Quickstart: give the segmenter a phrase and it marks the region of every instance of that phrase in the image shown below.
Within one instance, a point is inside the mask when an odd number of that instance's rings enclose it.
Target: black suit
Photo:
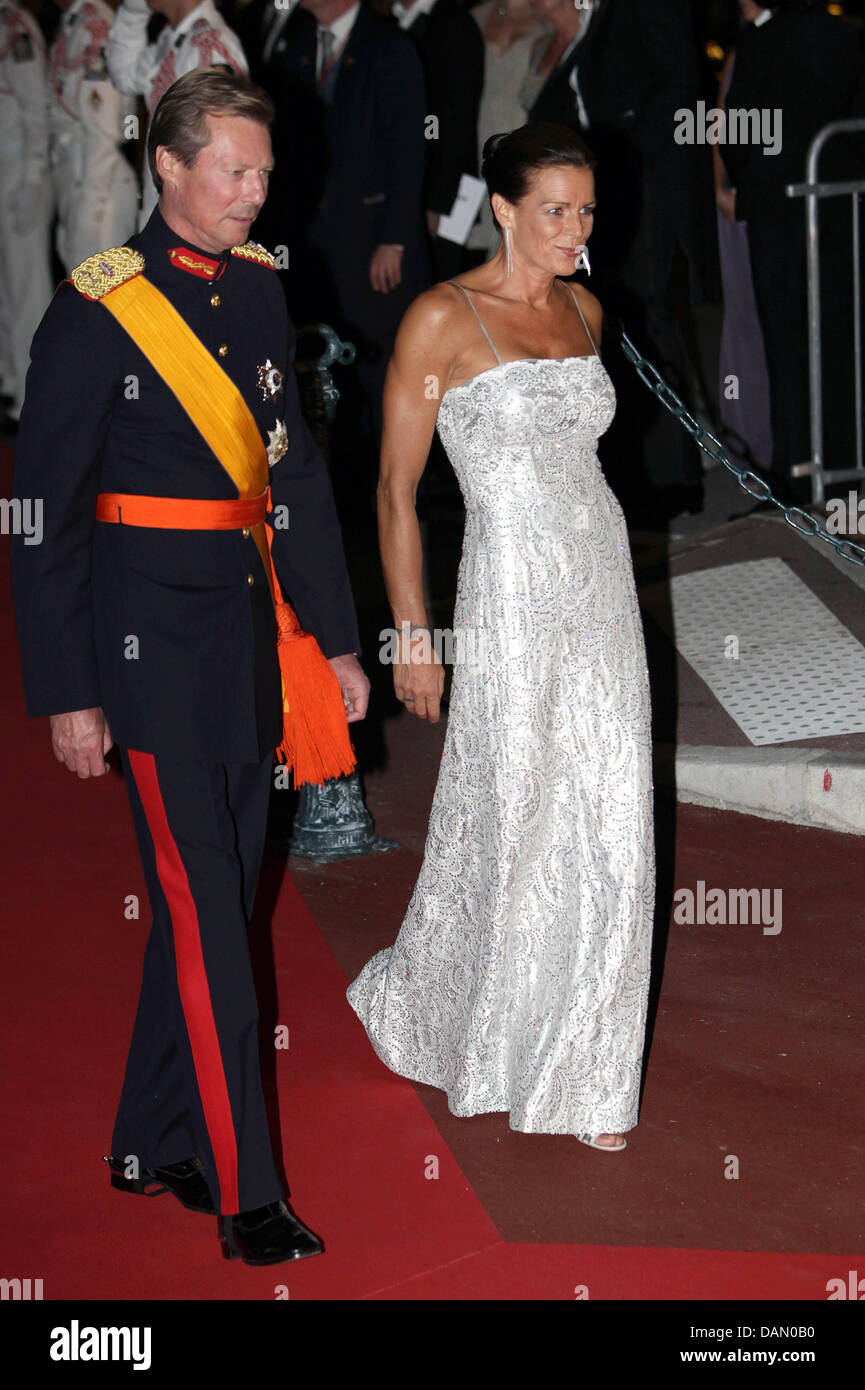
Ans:
[[[280,12],[275,9],[274,0],[248,0],[248,3],[227,3],[220,6],[224,19],[240,39],[246,57],[250,75],[253,81],[260,82],[264,68],[263,53],[272,24],[280,22]]]
[[[613,239],[621,267],[635,228],[613,226],[623,213],[627,218],[640,211],[643,190],[621,187],[636,172],[649,184],[661,181],[656,195],[649,186],[652,205],[668,201],[675,231],[694,260],[698,257],[695,214],[693,151],[672,141],[675,110],[694,105],[699,93],[699,76],[694,42],[685,0],[596,0],[587,31],[566,60],[549,75],[530,112],[530,119],[561,122],[584,134],[599,160],[598,180],[609,184],[605,191],[613,201],[612,211],[607,197],[600,204],[596,228],[597,254],[603,262],[611,259],[611,253],[599,243]],[[570,75],[575,66],[589,123],[588,131],[581,131]]]
[[[32,716],[102,707],[121,754],[154,919],[146,951],[141,995],[112,1146],[117,1157],[135,1156],[142,1167],[160,1167],[197,1156],[202,1160],[216,1209],[226,1214],[256,1208],[284,1196],[270,1141],[259,1068],[256,1000],[246,937],[263,850],[274,747],[281,736],[282,706],[274,611],[263,564],[250,531],[177,531],[95,521],[96,496],[107,491],[170,498],[228,499],[238,491],[171,391],[107,307],[63,284],[35,335],[16,452],[15,495],[44,498],[44,535],[38,547],[13,537],[13,582],[27,706]],[[156,211],[132,244],[145,256],[145,271],[240,390],[263,436],[284,420],[290,448],[270,472],[274,504],[288,507],[289,527],[275,532],[273,555],[281,586],[328,656],[357,650],[356,623],[327,472],[300,413],[291,362],[294,339],[274,270],[225,253],[215,258],[192,246],[186,259],[211,273],[198,275],[172,262],[168,252],[183,243]],[[284,374],[281,391],[273,374],[265,394],[258,373],[268,362]]]
[[[791,206],[801,211],[801,202],[786,197],[786,185],[804,182],[807,151],[813,138],[828,122],[865,114],[865,62],[858,33],[851,26],[823,12],[778,12],[759,28],[747,24],[740,37],[725,108],[756,108],[782,112],[782,138],[777,153],[768,153],[760,143],[722,144],[719,151],[737,192],[736,216],[749,222],[769,205],[774,216]],[[823,182],[862,177],[863,136],[852,144],[845,138],[830,140],[820,158],[820,174]]]
[[[807,151],[812,139],[828,122],[865,114],[865,63],[856,31],[825,13],[778,13],[758,28],[749,25],[741,34],[726,110],[755,109],[781,113],[781,150],[769,155],[760,144],[725,144],[719,148],[736,192],[736,216],[747,223],[753,275],[769,370],[773,440],[773,471],[778,481],[786,480],[790,466],[811,458],[807,328],[805,211],[802,198],[787,198],[785,185],[805,182]],[[849,201],[836,198],[821,202],[820,221],[825,455],[827,467],[849,467],[854,465],[855,435],[852,364],[853,321]],[[835,137],[826,144],[818,169],[821,181],[863,178],[862,142]]]
[[[429,272],[422,212],[422,193],[426,147],[424,138],[425,96],[422,70],[414,43],[392,21],[379,18],[362,6],[325,90],[316,83],[316,23],[307,11],[293,12],[266,68],[266,79],[277,106],[274,140],[278,174],[269,197],[267,215],[271,238],[289,244],[290,264],[287,289],[292,316],[300,323],[326,319],[355,344],[376,431],[380,434],[381,394],[386,366],[400,320],[409,304],[428,283]],[[377,245],[402,244],[402,283],[386,293],[372,289],[368,264]]]
[[[543,121],[566,126],[580,132],[580,128],[574,90],[570,85],[570,76],[576,64],[579,44],[549,73],[528,114],[529,121]],[[587,40],[587,33],[580,42],[584,44]]]
[[[477,123],[484,78],[484,44],[478,25],[457,0],[438,0],[429,12],[418,16],[406,31],[417,45],[423,68],[427,94],[427,116],[436,116],[438,127],[434,138],[426,138],[427,149],[424,206],[426,210],[441,214],[449,213],[456,197],[462,173],[477,175]],[[464,268],[464,248],[442,238],[433,238],[431,244],[432,277],[437,281],[454,277]]]
[[[569,57],[550,75],[531,109],[530,119],[563,122],[583,135],[597,157],[596,182],[598,208],[591,246],[593,281],[607,310],[620,314],[633,337],[680,392],[684,387],[682,355],[672,311],[670,277],[677,244],[687,255],[695,292],[703,279],[698,192],[698,152],[673,142],[674,112],[681,107],[694,107],[699,93],[697,60],[686,0],[596,0],[587,30]],[[700,456],[674,420],[653,403],[630,369],[610,358],[621,403],[616,422],[603,443],[606,462],[627,458],[628,493],[633,491],[633,462],[642,454],[651,481],[658,487],[698,486],[701,478]],[[575,66],[589,125],[583,132],[569,78]]]
[[[309,279],[307,238],[309,226],[323,194],[329,163],[327,107],[317,93],[315,81],[316,22],[310,11],[297,2],[282,23],[266,59],[264,53],[271,27],[265,23],[272,12],[272,0],[251,0],[239,14],[235,30],[243,37],[252,79],[267,91],[276,109],[271,131],[274,159],[267,200],[255,225],[255,235],[269,248],[284,248],[288,253],[288,270],[281,273],[293,320],[300,327],[312,318],[322,318],[321,303],[308,293]],[[304,79],[298,80],[298,66]]]

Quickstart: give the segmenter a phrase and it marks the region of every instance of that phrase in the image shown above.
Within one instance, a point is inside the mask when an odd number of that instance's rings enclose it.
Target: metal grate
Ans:
[[[865,648],[781,559],[773,558],[706,570],[674,578],[670,585],[676,647],[755,746],[865,731]]]

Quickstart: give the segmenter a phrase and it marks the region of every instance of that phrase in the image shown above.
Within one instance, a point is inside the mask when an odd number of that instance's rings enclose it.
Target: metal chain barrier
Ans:
[[[622,327],[620,334],[622,350],[644,383],[692,436],[699,448],[717,462],[721,463],[732,473],[743,490],[759,502],[768,501],[783,512],[784,519],[800,534],[810,537],[815,536],[831,545],[840,557],[852,563],[865,567],[865,548],[845,539],[834,537],[808,512],[798,507],[786,506],[775,497],[768,482],[757,473],[737,467],[728,457],[724,446],[711,432],[700,425],[652,363],[642,355]]]

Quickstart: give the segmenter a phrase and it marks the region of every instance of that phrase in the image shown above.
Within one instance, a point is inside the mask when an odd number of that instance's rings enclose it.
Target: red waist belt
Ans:
[[[104,493],[97,495],[96,520],[157,529],[224,530],[248,527],[265,522],[267,495],[266,491],[257,497],[249,499],[183,499],[138,495]]]
[[[304,631],[289,603],[283,598],[273,569],[269,535],[259,536],[273,599],[278,630],[277,652],[282,682],[283,736],[276,757],[292,766],[296,786],[328,780],[351,772],[356,764],[348,733],[344,704],[337,678],[312,634]],[[252,499],[183,499],[112,493],[98,494],[95,520],[147,528],[187,530],[227,530],[265,525],[269,489]]]

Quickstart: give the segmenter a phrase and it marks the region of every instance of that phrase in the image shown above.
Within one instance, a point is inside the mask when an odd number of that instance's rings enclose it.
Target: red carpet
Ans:
[[[584,1288],[591,1299],[824,1299],[826,1281],[858,1267],[856,1255],[767,1254],[625,1246],[506,1243],[471,1186],[413,1086],[382,1068],[344,997],[346,977],[290,878],[282,878],[271,921],[276,1000],[263,989],[263,1031],[287,1024],[291,1046],[273,1052],[286,1166],[297,1211],[326,1241],[324,1258],[257,1270],[220,1258],[213,1219],[186,1212],[168,1195],[146,1201],[110,1191],[104,1165],[134,1012],[149,914],[125,793],[118,774],[82,784],[52,759],[45,721],[25,720],[4,566],[0,643],[5,678],[0,703],[6,786],[0,813],[5,854],[3,921],[4,1043],[9,1062],[0,1092],[5,1131],[1,1276],[43,1279],[45,1299],[272,1299],[283,1285],[292,1299],[575,1299]],[[280,866],[268,861],[261,894],[266,909]],[[127,916],[130,894],[140,897],[140,918]],[[257,932],[258,955],[268,955],[267,936]],[[424,1176],[435,1159],[438,1177]]]
[[[24,825],[35,831],[35,817],[18,820],[16,894],[7,917],[5,974],[10,1004],[6,1021],[16,1064],[3,1083],[3,1112],[12,1118],[5,1168],[4,1270],[44,1280],[45,1299],[270,1299],[285,1284],[291,1298],[572,1299],[583,1285],[591,1298],[814,1298],[815,1286],[856,1265],[854,1258],[744,1254],[704,1251],[505,1244],[449,1152],[411,1084],[384,1072],[344,999],[345,979],[289,878],[284,880],[273,924],[281,1019],[289,1024],[289,1050],[275,1053],[286,1162],[297,1210],[327,1241],[325,1258],[259,1271],[220,1259],[212,1220],[185,1212],[168,1196],[144,1201],[109,1191],[101,1159],[110,1131],[135,997],[146,920],[123,921],[124,897],[143,890],[119,778],[80,787],[58,767],[28,779],[18,761],[21,810],[30,784],[51,812],[37,842],[57,836],[64,851],[46,857],[34,838],[22,839]],[[82,803],[63,836],[61,821],[76,796]],[[438,1179],[423,1176],[432,1155],[438,1160]],[[26,1270],[15,1253],[27,1249]]]

